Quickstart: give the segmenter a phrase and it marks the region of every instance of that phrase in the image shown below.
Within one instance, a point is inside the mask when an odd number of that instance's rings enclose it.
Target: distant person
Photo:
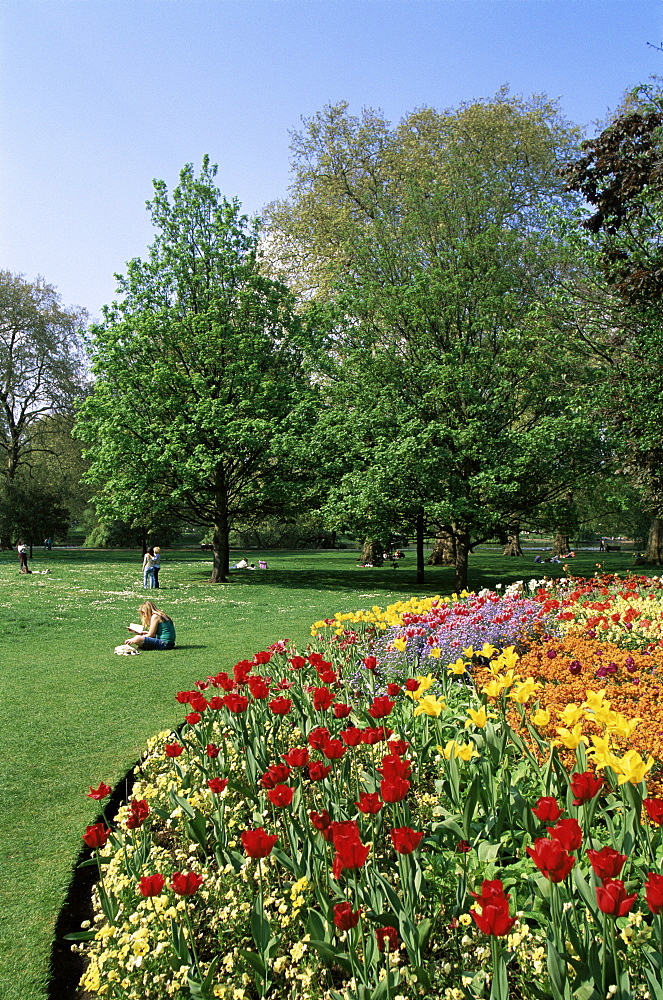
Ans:
[[[32,572],[28,567],[28,560],[27,547],[23,541],[19,540],[17,544],[17,550],[19,561],[19,569],[22,574],[29,574]]]
[[[232,569],[249,569],[249,564],[246,558],[242,557],[237,563],[233,565]]]
[[[148,600],[140,606],[139,611],[142,623],[142,630],[138,631],[141,627],[133,624],[126,627],[131,631],[137,633],[126,641],[126,645],[134,646],[145,651],[154,650],[167,650],[175,647],[175,628],[171,618],[164,612],[156,607],[153,602]]]
[[[144,555],[142,567],[143,573],[143,585],[144,589],[153,589],[155,585],[154,580],[153,568],[154,562],[154,554],[152,549],[148,548]]]
[[[53,538],[49,537],[44,540],[44,549],[48,550],[49,552],[52,548],[52,539]]]
[[[153,564],[152,569],[154,584],[153,583],[155,589],[160,589],[159,579],[160,563],[160,546],[154,546],[153,551]]]

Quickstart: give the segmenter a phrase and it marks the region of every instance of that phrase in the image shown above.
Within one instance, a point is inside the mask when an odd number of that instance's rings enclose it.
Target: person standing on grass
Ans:
[[[142,567],[143,573],[143,585],[144,589],[153,589],[155,585],[154,580],[153,568],[154,562],[154,556],[152,548],[148,548],[144,555]]]
[[[148,600],[143,603],[139,608],[142,624],[142,630],[126,641],[126,645],[131,645],[144,650],[168,650],[175,647],[175,628],[171,618],[167,614],[156,607],[153,602]],[[131,631],[136,632],[138,626],[131,625],[126,627]]]
[[[160,546],[154,546],[153,551],[153,561],[152,572],[154,584],[153,585],[155,589],[160,589],[159,581],[160,559]]]
[[[27,545],[20,539],[17,544],[17,549],[19,561],[19,569],[22,574],[28,574],[32,572],[28,567]]]

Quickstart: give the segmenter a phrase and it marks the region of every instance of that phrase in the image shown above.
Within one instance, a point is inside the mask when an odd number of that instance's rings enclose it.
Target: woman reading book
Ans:
[[[175,645],[175,629],[171,618],[155,606],[152,601],[146,601],[139,607],[139,612],[143,625],[131,624],[126,628],[137,634],[127,640],[127,645],[131,645],[144,650],[165,650],[172,649]]]

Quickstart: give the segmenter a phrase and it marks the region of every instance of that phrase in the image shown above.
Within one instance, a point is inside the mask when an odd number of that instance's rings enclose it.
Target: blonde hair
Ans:
[[[149,625],[152,615],[156,614],[160,616],[161,620],[170,620],[168,616],[162,611],[156,607],[152,601],[146,600],[138,609],[144,626]]]
[[[153,548],[153,552],[156,553],[160,553],[160,551],[161,551],[159,546],[154,546]]]

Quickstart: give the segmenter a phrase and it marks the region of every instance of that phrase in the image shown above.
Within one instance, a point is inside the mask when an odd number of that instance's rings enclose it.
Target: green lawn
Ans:
[[[43,1000],[46,994],[53,927],[66,892],[85,825],[96,819],[95,803],[84,796],[89,786],[104,781],[113,786],[139,757],[149,735],[178,723],[183,713],[173,694],[284,637],[305,646],[311,622],[330,615],[418,594],[450,593],[454,584],[450,568],[428,568],[426,585],[416,586],[412,552],[397,569],[366,570],[357,568],[355,551],[267,553],[268,571],[234,573],[230,585],[208,585],[209,559],[196,552],[164,552],[160,601],[177,625],[178,647],[173,651],[118,658],[112,651],[126,636],[125,623],[137,620],[137,609],[143,598],[139,553],[80,550],[36,551],[30,567],[51,572],[20,576],[15,553],[0,553],[0,645],[2,670],[0,748],[0,995],[3,1000]],[[495,549],[472,556],[470,585],[473,589],[542,574],[561,576],[562,566],[533,566],[534,551],[519,559],[504,559]],[[607,570],[627,571],[633,559],[625,553],[612,553],[602,559]],[[599,554],[582,553],[573,563],[574,572],[592,575]]]

